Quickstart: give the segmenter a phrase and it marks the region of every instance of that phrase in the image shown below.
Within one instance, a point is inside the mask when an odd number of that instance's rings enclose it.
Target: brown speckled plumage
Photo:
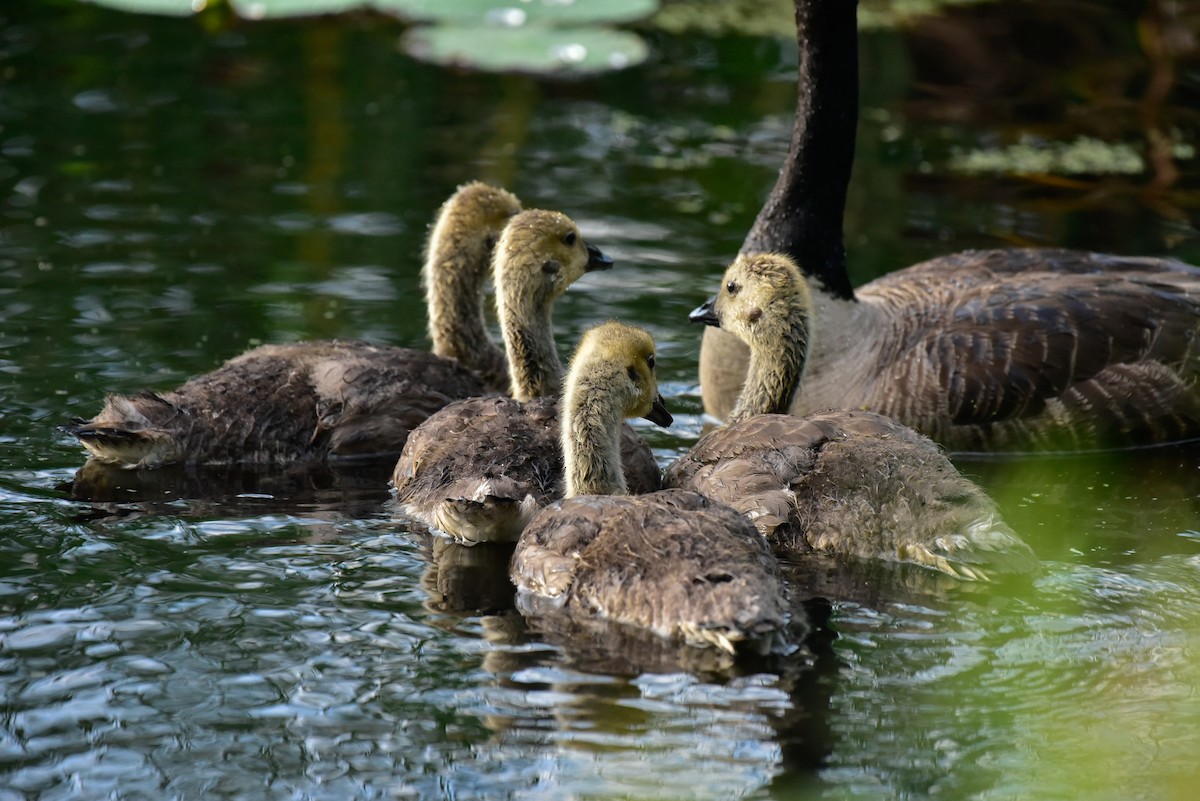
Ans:
[[[645,414],[667,423],[665,407],[660,411],[654,368],[654,342],[647,332],[610,322],[587,331],[572,361],[563,405],[563,448],[566,453],[568,498],[541,511],[523,532],[513,556],[511,575],[518,588],[518,605],[531,614],[580,616],[636,627],[692,645],[712,646],[729,653],[744,650],[764,652],[777,646],[787,619],[787,597],[778,569],[767,545],[743,516],[696,493],[676,490],[629,496],[615,467],[612,441],[621,418]]]
[[[90,420],[75,420],[63,428],[77,437],[96,460],[131,468],[150,468],[170,463],[205,464],[275,464],[352,457],[385,457],[398,455],[410,429],[452,400],[480,394],[486,387],[470,366],[489,369],[482,323],[481,299],[492,247],[506,219],[519,205],[508,192],[481,184],[468,184],[442,206],[429,246],[424,278],[429,286],[430,326],[435,352],[469,355],[464,364],[421,351],[350,340],[315,341],[257,347],[170,391],[108,397],[102,411]],[[466,331],[454,332],[456,316]]]
[[[610,267],[612,262],[584,241],[573,221],[556,211],[529,210],[517,215],[505,229],[496,249],[495,262],[498,307],[509,363],[513,399],[478,398],[451,405],[417,429],[397,464],[392,480],[397,505],[409,518],[466,541],[512,541],[539,507],[562,494],[562,457],[558,447],[557,399],[552,397],[561,383],[561,365],[553,340],[552,305],[585,271]],[[643,490],[657,489],[661,477],[648,447],[629,430],[623,436],[631,479]]]
[[[97,417],[67,427],[97,459],[129,467],[150,468],[177,462],[193,464],[278,464],[344,457],[377,457],[395,455],[402,449],[410,429],[454,399],[481,393],[482,385],[474,373],[456,364],[421,351],[372,345],[364,342],[334,340],[263,346],[236,357],[214,371],[192,379],[173,391],[109,397]]]
[[[668,468],[664,483],[701,492],[748,515],[780,552],[793,553],[816,551],[868,559],[913,562],[966,578],[987,579],[997,573],[1026,572],[1037,567],[1032,553],[1003,522],[993,501],[976,485],[961,475],[933,441],[896,421],[866,411],[824,411],[802,418],[784,414],[805,370],[808,344],[822,334],[807,331],[813,298],[793,261],[779,253],[740,256],[726,271],[720,292],[693,315],[693,319],[720,327],[748,343],[751,368],[729,423],[709,434]]]
[[[610,622],[633,626],[694,645],[712,645],[729,652],[746,646],[767,649],[787,622],[788,607],[776,561],[764,540],[743,516],[694,492],[667,490],[647,496],[583,496],[557,502],[538,515],[523,534],[513,558],[511,572],[518,589],[518,606],[531,615],[554,613],[602,618]]]
[[[536,511],[563,495],[563,457],[559,444],[559,398],[539,398],[523,403],[507,397],[470,398],[446,406],[429,425],[415,428],[392,476],[398,502],[406,513],[432,527],[468,541],[514,541]],[[621,433],[622,467],[630,492],[648,493],[661,487],[661,472],[648,445],[626,424]]]
[[[930,260],[851,289],[841,233],[846,189],[851,173],[858,104],[856,4],[795,0],[799,57],[797,105],[791,147],[777,182],[742,247],[742,254],[773,251],[792,256],[810,281],[815,296],[812,343],[806,376],[790,410],[797,415],[825,408],[864,408],[884,414],[920,430],[953,451],[1074,451],[1151,445],[1200,438],[1200,359],[1195,342],[1200,332],[1200,269],[1169,259],[1125,257],[1057,249],[974,250]],[[740,341],[720,330],[705,330],[699,375],[706,411],[721,418],[730,414],[746,374],[749,351]]]
[[[1003,522],[993,501],[975,484],[963,476],[932,441],[891,420],[869,412],[838,411],[813,414],[804,418],[775,414],[753,416],[712,432],[667,469],[667,486],[688,487],[746,514],[779,552],[794,555],[813,551],[865,559],[916,563],[968,579],[989,579],[999,574],[1028,572],[1036,568],[1036,558]]]
[[[873,308],[876,368],[841,377],[842,405],[872,409],[907,423],[956,451],[1044,449],[1057,451],[1152,444],[1200,437],[1200,270],[1176,262],[1051,250],[966,252],[923,263],[872,282],[858,291],[859,304]],[[806,409],[810,402],[802,387],[793,409]]]

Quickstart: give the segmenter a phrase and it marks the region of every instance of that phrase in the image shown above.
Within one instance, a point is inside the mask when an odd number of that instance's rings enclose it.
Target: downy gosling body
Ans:
[[[74,420],[63,429],[76,436],[95,460],[128,468],[152,468],[167,464],[277,464],[398,455],[411,429],[451,401],[480,394],[487,386],[481,378],[491,370],[482,307],[483,286],[489,272],[492,247],[507,221],[521,209],[518,200],[507,191],[478,183],[464,185],[441,207],[428,244],[424,272],[434,353],[351,340],[326,340],[260,346],[170,391],[108,396],[103,410],[91,420]]]
[[[692,320],[718,326],[748,344],[751,362],[747,381],[726,425],[705,436],[667,469],[665,485],[696,490],[747,515],[782,554],[801,554],[813,551],[859,558],[914,563],[967,579],[988,579],[1000,573],[1025,573],[1038,565],[1032,551],[1004,524],[994,503],[981,488],[960,474],[934,441],[895,421],[867,411],[825,411],[802,418],[785,414],[803,374],[809,340],[822,334],[812,328],[812,297],[798,268],[788,257],[774,253],[738,257],[726,272],[720,292],[692,315]]]
[[[843,215],[853,159],[858,107],[856,3],[795,0],[799,57],[797,106],[790,150],[777,182],[741,248],[741,253],[780,252],[793,257],[812,285],[814,329],[805,378],[789,409],[799,415],[825,408],[862,408],[885,414],[928,435],[954,452],[1074,451],[1145,446],[1200,438],[1200,270],[1177,261],[1050,249],[968,251],[934,259],[851,288],[843,243]],[[699,377],[706,411],[722,419],[731,412],[745,377],[750,356],[743,342],[714,327],[704,332]]]
[[[563,371],[553,337],[552,310],[554,301],[588,270],[611,267],[611,261],[585,243],[571,219],[555,212],[526,211],[505,229],[494,255],[498,308],[509,364],[512,398],[474,398],[451,404],[413,431],[392,475],[396,503],[406,516],[465,542],[514,541],[535,511],[562,494],[562,457],[558,442],[558,395]],[[659,488],[662,475],[647,445],[626,425],[622,435],[629,486],[638,493]]]
[[[540,511],[522,534],[511,561],[511,576],[518,589],[518,608],[530,615],[562,614],[629,626],[695,646],[760,653],[777,648],[788,620],[788,600],[778,565],[767,544],[745,517],[696,493],[676,489],[628,497],[620,466],[619,437],[623,418],[643,416],[663,426],[672,422],[658,392],[654,369],[654,343],[648,332],[609,322],[586,332],[573,358],[563,401],[562,447],[566,457],[565,498]]]

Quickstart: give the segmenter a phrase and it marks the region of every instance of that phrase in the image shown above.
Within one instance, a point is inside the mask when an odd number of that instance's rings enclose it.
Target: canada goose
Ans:
[[[778,253],[738,257],[725,273],[720,293],[692,314],[692,320],[719,326],[748,344],[750,352],[748,378],[727,424],[703,437],[692,450],[667,467],[665,485],[696,490],[749,516],[761,532],[783,553],[820,552],[919,564],[968,579],[989,579],[994,573],[1028,572],[1038,564],[1030,549],[1003,523],[994,503],[978,486],[961,475],[933,441],[903,425],[869,411],[826,411],[801,418],[785,414],[803,374],[810,340],[821,338],[821,330],[810,330],[813,297],[792,259]]]
[[[553,338],[552,309],[554,301],[587,270],[611,265],[611,261],[585,243],[573,221],[557,212],[526,211],[514,218],[497,243],[495,261],[498,312],[509,361],[512,397],[473,398],[451,404],[413,431],[391,477],[397,504],[405,516],[467,542],[513,541],[536,510],[561,495],[562,456],[558,443],[558,398],[562,369]],[[622,429],[625,468],[630,487],[637,493],[659,488],[661,473],[647,445],[627,426]]]
[[[562,409],[562,447],[565,454],[565,498],[538,513],[519,538],[510,568],[518,591],[518,608],[531,615],[560,614],[595,618],[644,630],[692,645],[761,652],[775,645],[787,620],[788,603],[779,568],[766,543],[744,516],[697,493],[675,489],[628,497],[620,469],[619,434],[623,417],[643,416],[663,426],[672,422],[656,387],[653,338],[641,330],[610,321],[586,332],[571,362]]]
[[[812,283],[814,331],[805,379],[790,408],[797,415],[824,408],[863,408],[893,417],[956,451],[1080,450],[1151,445],[1200,437],[1200,270],[1177,261],[1046,249],[969,251],[927,261],[852,289],[846,269],[841,225],[853,156],[858,101],[856,3],[796,0],[799,91],[791,146],[777,182],[743,244],[741,253],[782,252],[792,257]],[[737,338],[714,328],[705,331],[699,365],[705,410],[724,418],[734,405],[747,370],[748,350]]]
[[[428,247],[424,275],[428,290],[430,328],[435,352],[461,359],[461,363],[431,353],[352,340],[330,340],[264,345],[247,352],[167,393],[147,391],[131,396],[109,395],[101,412],[90,420],[74,420],[62,429],[76,436],[95,459],[129,468],[152,468],[171,463],[207,464],[316,462],[329,458],[393,456],[400,452],[410,429],[452,400],[479,395],[486,387],[471,366],[490,376],[492,371],[482,316],[482,293],[494,240],[521,204],[509,192],[474,182],[463,186],[441,207]]]

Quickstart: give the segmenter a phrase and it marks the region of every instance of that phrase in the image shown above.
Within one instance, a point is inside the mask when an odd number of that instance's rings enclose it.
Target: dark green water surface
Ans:
[[[837,640],[806,663],[730,676],[628,650],[603,653],[530,632],[512,609],[502,550],[460,548],[401,530],[384,510],[386,471],[79,477],[97,503],[74,499],[70,485],[83,453],[56,425],[96,411],[105,393],[170,387],[256,344],[345,335],[425,347],[418,265],[429,219],[458,183],[478,178],[508,185],[529,205],[565,210],[619,265],[577,284],[555,312],[564,353],[585,326],[614,316],[649,327],[658,339],[664,390],[681,424],[667,433],[647,431],[663,463],[689,446],[702,425],[695,376],[699,337],[685,314],[707,296],[750,225],[786,150],[795,88],[791,31],[774,40],[646,33],[652,58],[639,68],[573,82],[463,73],[417,64],[398,51],[399,27],[380,17],[224,23],[134,15],[61,0],[0,3],[0,799],[782,798],[1193,799],[1200,782],[1200,456],[1198,451],[961,463],[995,495],[1007,519],[1044,559],[1045,573],[1025,585],[961,586],[912,571],[795,570],[797,592],[829,597]],[[1056,245],[1199,260],[1200,18],[1188,3],[1052,2],[974,4],[862,36],[862,122],[846,225],[855,282],[953,249],[1011,244]],[[1018,159],[1058,148],[1067,166],[1021,175]],[[973,153],[1001,162],[997,172],[959,172]]]

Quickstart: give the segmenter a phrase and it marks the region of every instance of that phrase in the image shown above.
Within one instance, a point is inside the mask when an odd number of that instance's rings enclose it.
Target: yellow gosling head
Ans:
[[[659,393],[655,368],[655,344],[652,336],[645,330],[613,321],[592,328],[585,332],[572,359],[567,381],[568,394],[583,387],[603,387],[604,391],[615,394],[624,417],[643,417],[663,426],[669,426],[673,421]]]

